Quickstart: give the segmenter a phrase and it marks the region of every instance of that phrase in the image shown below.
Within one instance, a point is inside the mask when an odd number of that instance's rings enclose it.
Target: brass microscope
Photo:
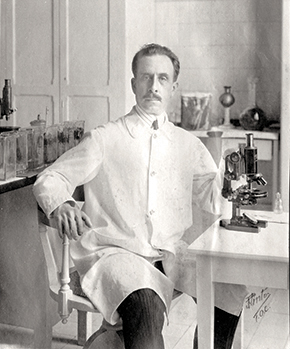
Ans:
[[[246,232],[252,232],[256,233],[260,231],[260,228],[267,227],[267,221],[259,220],[247,213],[241,214],[240,207],[248,205],[256,205],[258,199],[264,198],[268,195],[267,191],[261,191],[253,186],[254,183],[265,186],[267,183],[262,174],[258,173],[257,166],[257,148],[254,146],[253,135],[253,133],[246,134],[246,144],[239,144],[239,151],[233,151],[225,157],[225,166],[224,181],[222,191],[222,196],[232,203],[232,218],[229,220],[223,218],[220,222],[220,226],[230,230]],[[246,184],[240,186],[236,189],[232,189],[232,181],[239,181],[243,175],[246,177]]]
[[[5,116],[7,121],[8,120],[11,114],[17,110],[15,109],[13,109],[12,106],[12,91],[11,80],[9,79],[5,79],[5,84],[3,88],[2,94],[2,98],[0,98],[0,111],[1,111],[0,115],[0,119],[3,119]]]

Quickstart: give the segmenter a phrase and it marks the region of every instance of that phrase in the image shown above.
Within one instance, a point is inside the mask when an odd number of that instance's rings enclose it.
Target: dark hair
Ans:
[[[180,63],[178,57],[168,48],[155,43],[151,43],[143,46],[141,48],[135,55],[133,58],[132,63],[132,71],[134,76],[136,76],[137,72],[138,59],[144,56],[161,55],[166,55],[171,61],[173,65],[174,71],[174,81],[176,81],[178,77],[180,69]]]

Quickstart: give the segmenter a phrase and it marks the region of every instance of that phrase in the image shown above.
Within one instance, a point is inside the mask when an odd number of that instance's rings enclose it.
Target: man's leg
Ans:
[[[235,333],[238,323],[240,316],[236,316],[232,314],[226,312],[216,307],[214,309],[214,349],[231,349],[233,342]],[[194,337],[193,349],[198,349],[198,331],[196,326]]]
[[[118,310],[123,322],[123,332],[125,347],[127,349],[164,349],[164,343],[162,333],[164,319],[165,305],[159,296],[151,289],[142,289],[134,292],[125,299],[118,308]]]

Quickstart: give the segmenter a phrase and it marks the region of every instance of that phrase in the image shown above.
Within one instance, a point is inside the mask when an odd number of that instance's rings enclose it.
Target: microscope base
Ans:
[[[230,220],[224,219],[220,221],[220,226],[224,227],[225,229],[230,230],[245,232],[254,233],[259,233],[261,228],[265,228],[267,226],[268,222],[266,221],[260,220],[256,222],[258,223],[252,224],[245,220],[242,220],[238,222],[233,222]]]

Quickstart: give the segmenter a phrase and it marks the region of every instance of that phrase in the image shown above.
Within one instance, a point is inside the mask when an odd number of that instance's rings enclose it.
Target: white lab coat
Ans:
[[[133,291],[143,288],[151,288],[159,295],[169,310],[173,289],[176,288],[196,297],[195,272],[195,262],[183,258],[187,244],[182,241],[183,234],[192,224],[192,202],[210,212],[219,213],[223,200],[221,196],[223,169],[218,171],[210,153],[198,138],[167,121],[157,130],[151,129],[137,114],[134,107],[127,115],[87,133],[79,145],[64,154],[51,166],[40,174],[34,186],[34,193],[40,205],[48,216],[62,203],[72,199],[72,194],[76,186],[84,184],[85,202],[83,209],[92,220],[93,228],[88,230],[75,242],[71,243],[71,256],[80,275],[83,290],[109,323],[114,324],[118,321],[119,316],[116,310],[121,302]],[[247,292],[244,286],[224,285],[216,285],[216,306],[237,315],[240,311]],[[166,276],[159,272],[152,264],[158,260],[162,260]]]

